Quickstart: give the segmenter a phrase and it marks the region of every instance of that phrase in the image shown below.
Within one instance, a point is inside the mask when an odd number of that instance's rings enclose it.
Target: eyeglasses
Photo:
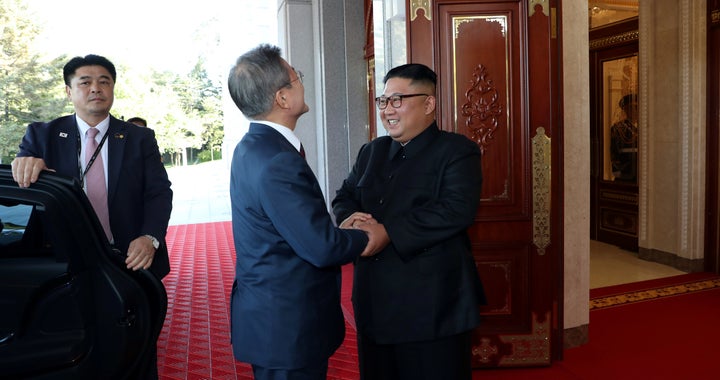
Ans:
[[[295,72],[297,77],[287,82],[280,87],[279,86],[278,91],[288,86],[291,86],[293,82],[298,81],[302,84],[303,82],[304,74],[299,70],[294,69],[296,68],[292,68],[294,72]]]
[[[387,108],[388,104],[392,105],[393,108],[400,108],[402,105],[402,99],[419,96],[431,96],[427,94],[405,94],[401,95],[397,95],[392,95],[388,97],[384,96],[376,97],[375,100],[376,105],[381,111]]]
[[[300,83],[303,83],[304,74],[300,70],[296,70],[293,68],[297,76],[297,78],[290,81],[286,83],[283,87],[290,85],[294,82],[296,81],[300,81]]]

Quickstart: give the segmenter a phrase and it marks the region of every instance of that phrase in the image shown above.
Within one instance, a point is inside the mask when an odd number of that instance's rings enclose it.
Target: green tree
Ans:
[[[221,146],[223,138],[223,117],[221,103],[221,85],[210,80],[204,67],[204,61],[200,58],[189,74],[185,76],[170,72],[131,73],[129,79],[120,83],[116,89],[116,103],[114,114],[127,117],[141,116],[147,119],[151,128],[155,129],[159,145],[162,152],[173,156],[173,164],[185,164],[190,149],[198,150],[202,149],[211,151]]]
[[[200,58],[191,72],[190,77],[194,84],[195,88],[195,93],[194,95],[197,100],[194,106],[203,121],[203,126],[202,139],[203,149],[209,150],[213,160],[214,158],[214,151],[220,148],[224,138],[222,100],[222,90],[220,84],[211,80],[205,67],[205,60]]]
[[[40,63],[38,56],[31,53],[31,44],[39,32],[39,28],[34,25],[26,4],[19,0],[0,0],[0,62],[0,163],[6,162],[15,155],[27,125],[31,122],[59,116],[67,110],[68,103],[65,96],[62,80],[55,74],[60,70],[65,59],[61,57],[46,64]]]
[[[161,152],[173,155],[175,164],[186,163],[189,149],[205,149],[211,152],[222,144],[223,134],[221,98],[222,91],[219,82],[210,79],[205,68],[205,59],[199,58],[194,68],[186,75],[145,69],[141,71],[123,64],[120,57],[108,57],[115,63],[118,73],[112,115],[124,119],[135,116],[144,117],[155,131]],[[48,121],[74,112],[72,105],[66,98],[62,76],[62,67],[68,61],[68,56],[60,56],[47,63],[42,63],[37,55],[31,54],[31,48],[41,29],[35,24],[26,4],[21,0],[0,0],[0,163],[10,160],[16,153],[20,142],[28,124],[35,121]]]
[[[175,90],[186,113],[197,117],[198,126],[192,129],[194,134],[199,131],[194,140],[200,142],[200,146],[194,145],[191,147],[209,150],[212,156],[213,151],[221,146],[224,135],[223,128],[223,117],[221,97],[222,93],[220,84],[211,80],[205,67],[205,60],[200,56],[187,78],[177,78],[175,85]]]
[[[203,132],[202,138],[204,142],[204,148],[210,151],[211,160],[214,160],[214,152],[222,147],[224,138],[223,117],[222,105],[218,97],[213,97],[211,98],[206,98],[204,106],[205,112],[203,118],[205,128]]]

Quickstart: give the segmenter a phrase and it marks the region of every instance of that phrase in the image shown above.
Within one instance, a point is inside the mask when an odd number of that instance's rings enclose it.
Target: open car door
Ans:
[[[149,351],[160,333],[167,308],[167,296],[161,282],[148,271],[131,271],[125,268],[124,255],[112,250],[90,204],[77,181],[45,171],[36,183],[25,189],[21,188],[13,181],[10,166],[0,164],[0,378],[57,379],[133,379],[145,371],[150,359]]]

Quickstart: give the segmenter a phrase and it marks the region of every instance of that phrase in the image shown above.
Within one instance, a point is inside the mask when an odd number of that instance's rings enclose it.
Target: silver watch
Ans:
[[[154,248],[155,249],[157,250],[158,249],[160,244],[158,239],[157,239],[151,235],[148,234],[144,235],[144,236],[150,239]]]

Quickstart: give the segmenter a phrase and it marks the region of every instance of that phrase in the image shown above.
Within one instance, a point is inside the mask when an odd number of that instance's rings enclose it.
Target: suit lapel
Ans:
[[[55,136],[50,137],[56,141],[57,152],[75,152],[76,160],[58,159],[55,170],[60,173],[74,177],[79,178],[82,174],[80,163],[80,138],[76,121],[75,116],[68,116],[63,122],[58,124]]]
[[[127,130],[123,125],[121,121],[111,116],[110,123],[108,130],[108,136],[107,140],[108,148],[108,192],[109,204],[111,204],[114,197],[117,186],[124,155],[125,145],[127,138]]]

